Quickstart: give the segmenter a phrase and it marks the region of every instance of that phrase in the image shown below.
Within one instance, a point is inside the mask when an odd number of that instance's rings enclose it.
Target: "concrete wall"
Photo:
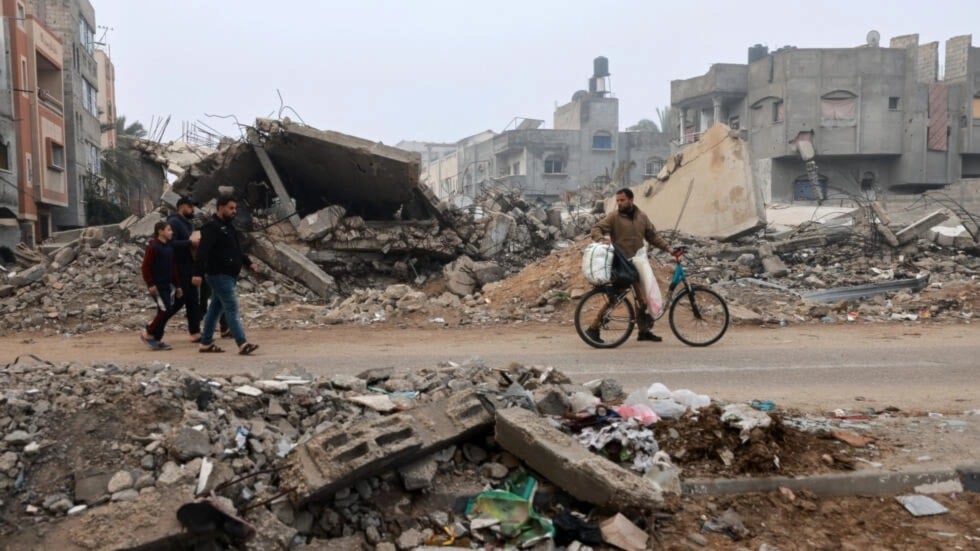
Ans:
[[[97,49],[95,55],[97,67],[97,76],[99,92],[98,97],[99,120],[100,125],[110,130],[101,133],[100,147],[104,149],[115,148],[117,141],[115,122],[117,114],[114,83],[115,79],[115,68],[105,50]]]
[[[768,200],[790,200],[793,196],[793,180],[803,172],[794,141],[802,133],[812,132],[818,170],[844,187],[857,185],[849,175],[870,171],[880,174],[877,181],[882,191],[893,187],[905,191],[947,185],[976,169],[972,155],[980,155],[980,48],[972,48],[970,35],[951,38],[946,44],[945,78],[941,83],[948,98],[948,113],[932,113],[933,126],[942,126],[942,117],[948,117],[948,151],[929,150],[928,142],[930,122],[929,85],[938,82],[939,42],[919,44],[917,34],[892,38],[889,48],[869,47],[827,49],[783,49],[748,65],[745,99],[720,94],[725,86],[718,84],[722,66],[714,66],[703,76],[672,82],[672,105],[686,111],[687,120],[701,129],[718,114],[727,123],[736,115],[751,145],[753,173]],[[841,98],[853,95],[853,117],[825,117],[824,102]],[[670,133],[684,143],[680,128],[672,128]],[[776,106],[781,104],[782,120],[774,120]],[[729,73],[733,75],[739,66],[730,66]]]
[[[20,229],[18,223],[19,204],[17,170],[17,152],[11,79],[10,56],[6,55],[0,61],[0,142],[6,151],[6,168],[0,169],[0,247],[14,248],[20,240]],[[10,44],[8,24],[0,27],[0,51],[9,52]]]

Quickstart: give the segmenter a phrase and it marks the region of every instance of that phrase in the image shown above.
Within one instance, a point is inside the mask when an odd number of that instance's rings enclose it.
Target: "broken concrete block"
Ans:
[[[772,277],[785,277],[788,273],[788,269],[781,259],[775,255],[770,244],[766,243],[762,243],[759,247],[758,251],[763,267],[764,272],[768,273]]]
[[[896,233],[899,244],[905,244],[910,242],[917,237],[926,233],[933,227],[943,222],[949,218],[950,214],[947,209],[940,209],[922,218]]]
[[[307,241],[313,241],[321,239],[336,228],[343,219],[347,212],[343,206],[339,205],[332,205],[303,218],[297,228],[297,233],[300,239]]]
[[[12,285],[0,285],[0,298],[5,298],[13,295],[15,291],[15,287]]]
[[[164,218],[159,212],[153,211],[134,223],[124,228],[124,234],[126,238],[132,241],[143,240],[148,240],[154,236],[154,227],[156,223],[164,220]]]
[[[74,244],[63,247],[56,252],[53,259],[52,267],[55,269],[59,269],[73,262],[77,256],[77,244]]]
[[[643,551],[647,549],[647,543],[649,536],[634,524],[627,518],[618,512],[616,515],[600,522],[600,529],[603,541],[626,551]]]
[[[82,231],[79,237],[79,242],[91,248],[97,248],[111,238],[119,238],[122,234],[122,230],[117,223],[112,225],[86,227]]]
[[[887,225],[883,224],[877,224],[875,227],[877,232],[884,240],[889,246],[894,247],[899,247],[899,240],[895,234]]]
[[[480,255],[485,258],[490,257],[505,251],[508,238],[517,226],[515,219],[507,214],[499,212],[495,212],[488,219],[483,230],[483,237],[480,241],[479,246]]]
[[[413,491],[431,487],[434,478],[437,472],[438,465],[433,456],[429,456],[399,469],[399,472],[402,478],[404,487],[408,491]]]
[[[175,457],[181,461],[187,461],[196,457],[206,456],[210,451],[210,440],[206,431],[201,431],[186,427],[182,427],[175,432],[172,449]]]
[[[662,492],[643,478],[602,457],[595,455],[569,435],[557,430],[545,419],[530,411],[518,408],[509,408],[496,411],[495,439],[502,448],[521,459],[538,472],[547,473],[549,480],[576,498],[596,505],[615,509],[632,508],[647,510],[659,507],[663,502]]]
[[[473,293],[477,286],[478,282],[474,273],[475,263],[470,257],[463,255],[458,258],[454,261],[444,266],[443,270],[443,274],[446,281],[446,286],[449,291],[459,296],[465,296]]]
[[[42,263],[23,270],[8,278],[8,282],[15,287],[21,287],[41,280],[47,272],[47,267]]]
[[[497,263],[492,261],[483,261],[481,262],[474,262],[472,269],[472,273],[478,285],[481,286],[501,280],[506,276],[505,270]]]
[[[297,505],[321,500],[360,479],[378,474],[396,464],[405,464],[426,456],[437,450],[490,429],[494,420],[473,391],[463,391],[440,401],[403,413],[361,422],[353,425],[332,427],[316,435],[304,444],[294,449],[286,459],[286,466],[281,476],[284,484],[296,489],[291,495]]]
[[[274,243],[268,239],[259,236],[255,241],[252,251],[261,260],[281,273],[297,280],[319,296],[326,299],[336,293],[338,287],[333,277],[323,271],[312,261],[291,247],[281,243]]]

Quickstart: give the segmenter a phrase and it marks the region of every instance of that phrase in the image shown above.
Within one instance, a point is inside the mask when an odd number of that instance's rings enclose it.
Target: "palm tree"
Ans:
[[[671,121],[673,113],[673,109],[670,105],[665,107],[656,109],[656,113],[659,121],[659,127],[662,132],[670,133],[668,130],[673,126]]]
[[[129,214],[143,215],[142,208],[142,198],[143,186],[139,156],[133,145],[135,140],[144,137],[147,133],[140,121],[127,124],[125,116],[118,116],[111,128],[102,127],[104,132],[114,128],[117,133],[117,145],[112,148],[104,149],[101,154],[101,178],[95,180],[86,192],[89,201],[115,206],[97,209],[106,212],[110,220],[95,220],[90,223],[111,223],[117,221],[111,219],[119,216],[124,217]],[[137,212],[131,212],[131,200],[135,196],[139,197]]]
[[[634,125],[626,128],[626,130],[630,132],[649,132],[660,133],[663,127],[658,125],[657,123],[649,119],[642,119]]]

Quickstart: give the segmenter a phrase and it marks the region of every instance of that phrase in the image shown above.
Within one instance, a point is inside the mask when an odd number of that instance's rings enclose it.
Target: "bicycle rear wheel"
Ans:
[[[621,291],[611,288],[597,287],[586,293],[581,299],[576,309],[574,318],[576,330],[581,339],[591,346],[598,348],[613,348],[620,345],[630,337],[635,325],[635,310],[625,291]],[[586,334],[589,327],[598,319],[599,323],[599,341]]]
[[[723,298],[714,291],[708,288],[694,285],[688,290],[682,291],[673,301],[670,307],[669,321],[671,329],[678,339],[688,345],[698,347],[711,345],[721,339],[729,325],[729,314],[727,305]]]

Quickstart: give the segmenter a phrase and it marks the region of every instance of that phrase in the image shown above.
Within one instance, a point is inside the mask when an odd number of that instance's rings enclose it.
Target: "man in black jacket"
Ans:
[[[179,278],[179,286],[184,295],[188,331],[191,342],[200,342],[200,327],[202,316],[200,304],[199,288],[191,284],[194,262],[193,256],[194,250],[199,243],[200,236],[194,232],[192,221],[194,213],[194,203],[189,197],[181,197],[177,202],[177,212],[168,217],[167,222],[173,230],[173,237],[171,241],[174,251]]]
[[[256,272],[257,267],[242,250],[239,235],[232,222],[237,213],[237,203],[232,196],[220,196],[217,201],[216,213],[208,223],[202,227],[201,236],[192,282],[196,286],[200,286],[205,279],[214,294],[205,316],[199,352],[224,352],[213,341],[215,329],[219,316],[224,313],[230,329],[239,349],[239,354],[246,355],[257,349],[258,345],[248,342],[242,326],[236,292],[238,275],[244,265]]]

